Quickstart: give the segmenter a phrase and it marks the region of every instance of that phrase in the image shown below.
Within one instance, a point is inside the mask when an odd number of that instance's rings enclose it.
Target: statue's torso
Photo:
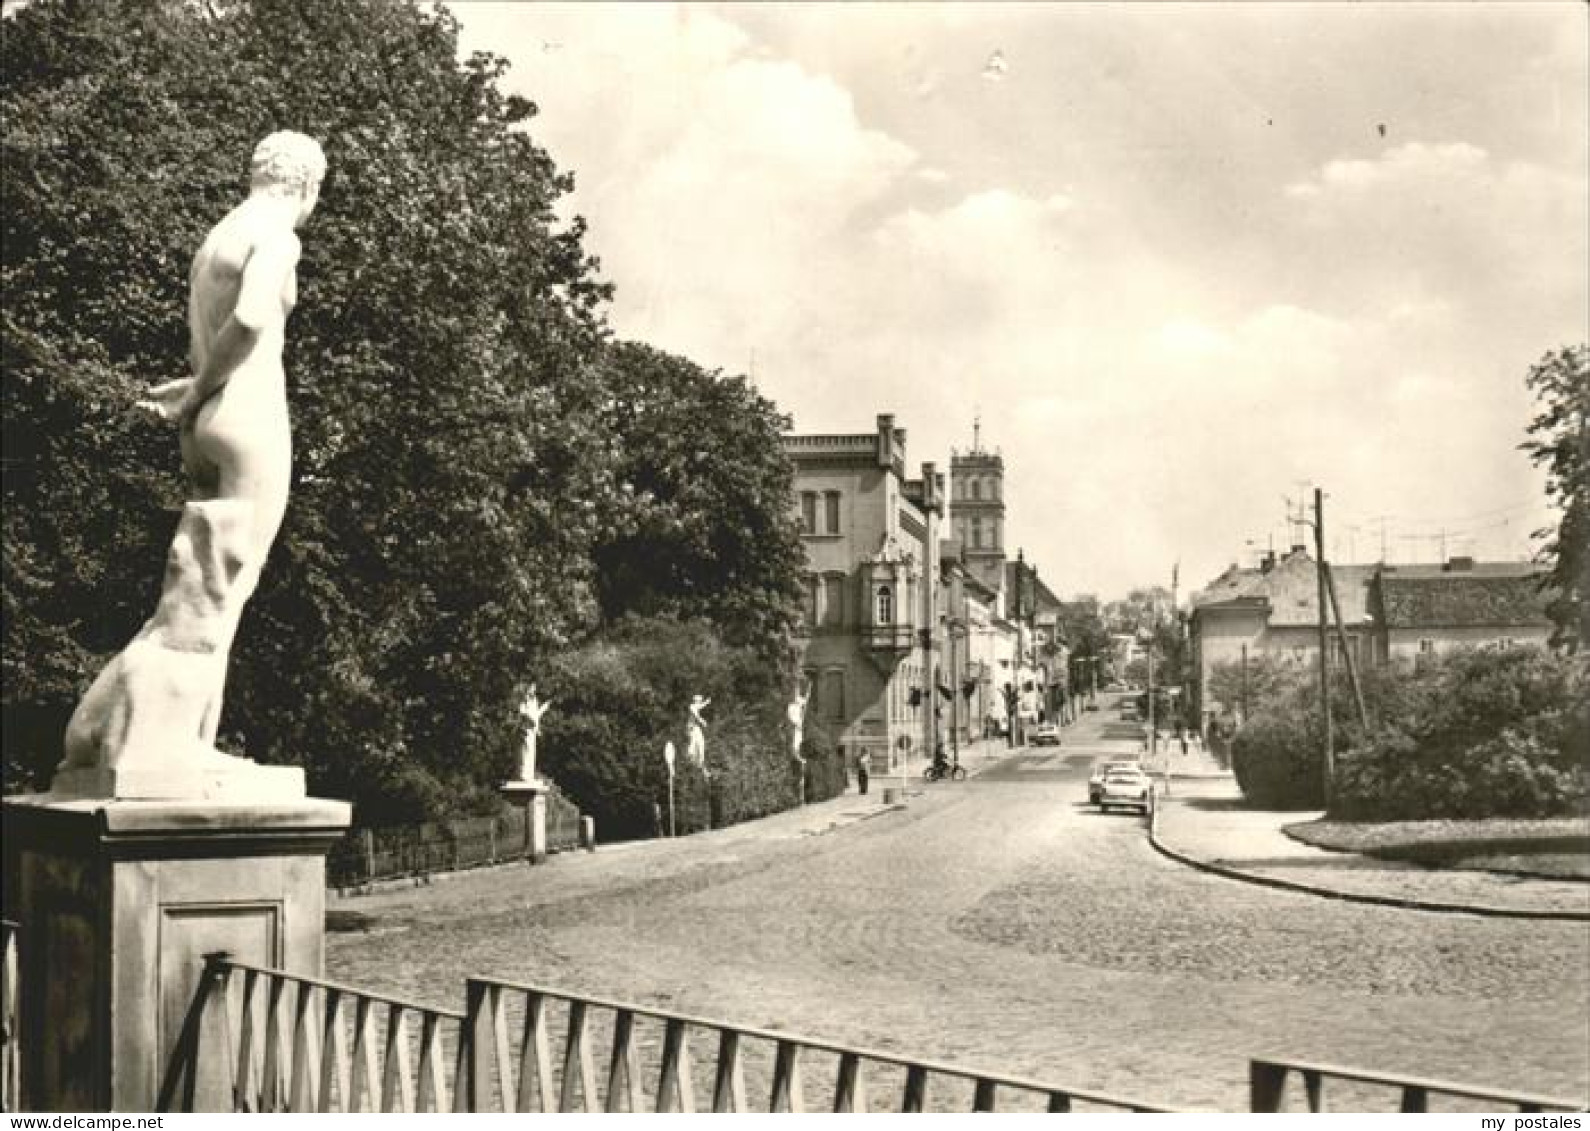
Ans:
[[[291,233],[260,222],[245,203],[232,211],[209,234],[195,256],[190,273],[190,359],[194,373],[200,373],[223,327],[237,308],[245,268],[251,256],[268,240],[293,239]],[[237,368],[219,396],[231,402],[247,401],[250,409],[267,411],[278,404],[285,413],[285,377],[281,358],[286,318],[296,300],[296,272],[288,272],[281,288],[278,312],[264,322],[250,353]]]

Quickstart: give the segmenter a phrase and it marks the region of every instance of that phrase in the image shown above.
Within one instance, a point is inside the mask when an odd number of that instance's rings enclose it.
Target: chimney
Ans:
[[[1273,570],[1276,561],[1274,550],[1265,552],[1260,561],[1260,570],[1261,574],[1267,574]]]
[[[893,414],[877,414],[878,445],[877,458],[878,466],[887,469],[893,465],[895,436]]]

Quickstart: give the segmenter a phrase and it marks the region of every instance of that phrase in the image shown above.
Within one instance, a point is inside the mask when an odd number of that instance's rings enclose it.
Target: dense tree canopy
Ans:
[[[1531,369],[1525,380],[1540,402],[1540,412],[1527,430],[1533,438],[1522,445],[1536,463],[1545,466],[1548,477],[1548,495],[1563,515],[1556,530],[1544,532],[1548,539],[1541,552],[1551,566],[1550,581],[1553,592],[1547,610],[1555,624],[1554,642],[1575,649],[1590,640],[1590,346],[1583,343],[1549,353]]]
[[[621,507],[596,550],[599,599],[605,619],[664,613],[685,619],[700,618],[716,624],[733,644],[751,646],[779,658],[785,656],[800,596],[797,580],[805,558],[792,510],[792,467],[782,453],[780,434],[786,421],[744,378],[724,378],[685,360],[636,343],[619,343],[604,352],[600,386],[605,394],[596,419],[620,452],[615,469]]]
[[[134,409],[139,391],[185,370],[187,264],[205,231],[243,196],[250,150],[269,131],[291,127],[321,139],[330,165],[319,208],[307,226],[286,358],[294,433],[295,484],[287,518],[234,650],[221,744],[262,760],[305,763],[315,789],[361,802],[371,823],[439,810],[500,779],[514,759],[514,701],[538,659],[594,630],[629,590],[600,571],[637,571],[649,554],[666,563],[650,604],[713,617],[743,640],[779,633],[788,557],[777,527],[785,514],[772,408],[744,388],[643,348],[606,345],[605,286],[583,246],[583,222],[559,223],[553,208],[573,183],[532,140],[532,105],[497,88],[505,63],[486,54],[459,61],[456,22],[442,9],[383,0],[109,0],[91,5],[40,0],[8,18],[3,46],[4,170],[4,694],[9,787],[36,782],[58,758],[60,729],[87,680],[150,612],[183,489],[175,433]],[[646,405],[626,427],[620,405]]]

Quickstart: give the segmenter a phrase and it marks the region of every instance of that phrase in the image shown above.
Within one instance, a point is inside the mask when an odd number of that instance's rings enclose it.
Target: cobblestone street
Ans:
[[[1148,845],[1141,817],[1098,814],[1084,805],[1087,768],[1098,754],[1125,749],[1090,715],[1055,749],[1017,751],[967,782],[914,787],[908,807],[814,836],[797,813],[673,842],[609,847],[532,869],[504,868],[339,902],[338,909],[369,916],[366,931],[331,936],[327,972],[340,980],[456,1007],[470,973],[524,980],[1112,1092],[1168,1105],[1243,1110],[1248,1056],[1271,1054],[1581,1097],[1590,1078],[1590,926],[1484,918],[1336,902],[1208,876],[1159,857]]]

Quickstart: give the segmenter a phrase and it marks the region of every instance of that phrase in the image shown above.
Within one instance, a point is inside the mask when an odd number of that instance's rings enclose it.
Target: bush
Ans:
[[[799,804],[798,766],[790,756],[784,674],[751,649],[728,645],[708,624],[660,618],[628,618],[578,650],[556,658],[538,675],[541,691],[551,702],[540,742],[542,768],[596,824],[604,842],[650,836],[666,830],[670,783],[662,747],[671,740],[676,749],[673,797],[676,831],[686,833],[754,818]],[[705,775],[686,758],[688,703],[695,693],[709,697]],[[822,754],[822,738],[812,730],[806,746]]]
[[[806,799],[810,802],[828,800],[843,793],[848,784],[847,763],[832,734],[821,724],[808,720],[803,732],[802,755],[805,759]]]
[[[1315,809],[1324,806],[1321,718],[1317,703],[1310,701],[1311,689],[1300,687],[1267,703],[1263,710],[1253,715],[1236,733],[1231,743],[1231,767],[1245,797],[1257,807],[1279,809]]]
[[[1331,810],[1334,817],[1365,820],[1409,820],[1443,818],[1536,817],[1582,812],[1587,796],[1586,756],[1590,749],[1590,685],[1582,659],[1558,657],[1537,648],[1484,648],[1454,654],[1420,672],[1388,676],[1380,696],[1382,725],[1340,757]]]

